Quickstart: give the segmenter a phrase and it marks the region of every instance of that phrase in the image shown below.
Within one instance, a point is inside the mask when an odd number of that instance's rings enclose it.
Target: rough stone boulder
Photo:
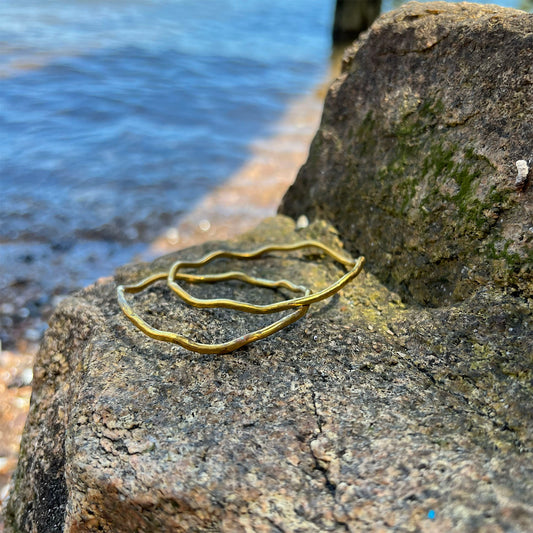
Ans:
[[[529,531],[533,522],[533,307],[531,288],[531,188],[523,167],[518,181],[515,160],[528,160],[531,147],[531,16],[493,6],[412,4],[382,17],[351,51],[344,74],[328,95],[323,122],[307,162],[283,204],[283,211],[316,219],[307,227],[296,231],[293,219],[279,215],[235,240],[180,251],[149,264],[133,265],[63,301],[52,319],[35,364],[33,395],[18,466],[5,512],[7,532],[252,532],[403,531],[478,532]],[[312,238],[367,258],[365,271],[333,298],[312,306],[305,317],[274,335],[226,355],[200,355],[145,336],[123,316],[116,299],[117,284],[134,282],[168,268],[178,258],[197,259],[212,249],[250,250],[268,243],[286,243]],[[156,327],[182,333],[202,342],[221,342],[266,325],[280,316],[252,315],[220,309],[195,309],[181,302],[161,281],[140,294],[128,295],[138,313]],[[285,278],[319,290],[339,277],[345,270],[318,252],[273,253],[245,264],[229,258],[208,264],[206,271],[245,270],[256,277]],[[282,292],[232,281],[191,287],[201,297],[216,295],[257,302],[283,298]]]
[[[533,15],[491,5],[410,2],[398,10],[383,15],[345,55],[343,72],[327,95],[321,126],[312,144],[309,157],[283,201],[280,212],[295,217],[303,214],[328,220],[338,228],[349,251],[367,256],[367,265],[383,282],[411,301],[434,305],[461,299],[481,285],[492,282],[532,296],[533,287],[533,139]]]
[[[116,301],[116,283],[136,281],[150,273],[166,269],[177,257],[197,258],[218,243],[161,258],[153,264],[123,268],[115,279],[94,285],[59,305],[36,361],[33,399],[6,517],[8,532],[177,532],[212,531],[239,532],[400,530],[405,531],[526,531],[533,521],[533,426],[531,302],[497,291],[480,291],[455,306],[427,309],[407,306],[367,271],[331,300],[312,307],[303,319],[274,335],[225,356],[201,355],[146,337],[123,316]],[[183,332],[204,341],[228,338],[273,319],[220,310],[197,310],[180,303],[162,283],[132,297],[140,314],[159,326]],[[276,279],[281,276],[318,289],[335,280],[344,270],[319,254],[273,254],[246,264],[247,272]],[[225,246],[247,251],[267,242],[288,242],[312,237],[338,247],[339,239],[331,226],[318,222],[297,233],[291,218],[278,217]],[[272,299],[272,291],[232,282],[195,287],[197,294],[215,294],[249,300]],[[243,268],[232,260],[210,269]]]

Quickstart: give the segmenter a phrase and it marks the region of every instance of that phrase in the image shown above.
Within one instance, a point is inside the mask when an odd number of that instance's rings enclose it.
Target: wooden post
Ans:
[[[336,6],[333,30],[333,45],[345,45],[354,41],[362,31],[366,30],[379,15],[381,7],[381,0],[336,0]]]

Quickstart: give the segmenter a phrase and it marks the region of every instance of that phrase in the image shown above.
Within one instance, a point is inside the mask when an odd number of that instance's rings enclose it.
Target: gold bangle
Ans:
[[[132,285],[118,285],[117,290],[118,302],[126,317],[145,334],[155,339],[179,344],[186,349],[205,354],[217,354],[230,352],[249,343],[266,337],[293,323],[306,314],[311,304],[331,296],[337,292],[360,272],[365,261],[361,256],[356,262],[341,255],[318,241],[301,241],[293,244],[265,246],[250,252],[236,252],[220,250],[209,253],[197,261],[176,261],[167,272],[156,273]],[[187,303],[196,307],[204,308],[220,307],[258,314],[271,313],[296,308],[296,310],[267,326],[224,343],[210,344],[199,343],[179,334],[154,328],[143,319],[133,308],[126,298],[125,293],[135,294],[144,290],[154,283],[165,279],[170,287]],[[252,259],[272,251],[290,251],[308,247],[317,247],[342,264],[352,269],[330,286],[314,294],[303,285],[296,285],[285,279],[276,281],[253,277],[238,271],[233,271],[215,274],[196,274],[180,272],[180,268],[198,268],[220,257],[246,259]],[[216,282],[236,279],[257,286],[272,288],[284,288],[296,293],[300,291],[304,295],[271,304],[257,305],[230,299],[202,299],[194,297],[177,284],[177,279],[195,283]]]
[[[269,325],[260,329],[223,343],[215,344],[206,344],[197,342],[177,333],[167,331],[159,330],[151,326],[141,317],[135,312],[123,294],[131,287],[125,286],[119,286],[117,290],[119,303],[120,307],[129,320],[148,336],[157,340],[165,341],[178,344],[187,349],[198,353],[209,354],[219,354],[231,352],[247,344],[264,338],[274,333],[296,321],[305,315],[309,309],[309,305],[302,306],[288,315]]]
[[[308,312],[309,305],[300,306],[300,308],[275,322],[260,329],[223,343],[215,344],[209,344],[199,343],[179,334],[154,328],[143,319],[133,308],[124,295],[130,293],[134,294],[142,291],[154,283],[167,278],[167,272],[153,274],[135,285],[118,285],[117,290],[117,296],[119,305],[128,319],[144,333],[154,339],[178,344],[189,350],[206,354],[218,354],[231,352],[247,344],[264,338],[280,330],[301,318]],[[274,281],[251,277],[239,272],[227,272],[229,273],[199,276],[193,282],[211,282],[232,279],[237,279],[248,282],[254,285],[272,288],[281,287],[297,292],[303,292],[308,296],[311,291],[302,286],[297,286],[285,280]]]
[[[220,250],[212,252],[197,261],[176,261],[170,268],[167,281],[168,286],[184,300],[195,307],[204,308],[221,307],[259,314],[277,312],[304,305],[315,303],[331,296],[337,292],[356,276],[358,275],[364,265],[364,256],[355,261],[339,254],[319,241],[301,241],[293,244],[279,245],[269,245],[250,252],[232,252]],[[321,249],[337,261],[352,269],[333,284],[319,292],[271,304],[258,305],[229,299],[203,299],[194,297],[184,289],[176,282],[177,278],[189,281],[202,280],[201,276],[190,275],[179,272],[180,268],[196,268],[203,266],[217,258],[224,257],[230,257],[242,259],[253,259],[272,251],[291,251],[309,247],[313,247]],[[255,285],[246,274],[239,273],[244,277],[240,279]],[[281,280],[287,283],[291,283],[286,280]]]

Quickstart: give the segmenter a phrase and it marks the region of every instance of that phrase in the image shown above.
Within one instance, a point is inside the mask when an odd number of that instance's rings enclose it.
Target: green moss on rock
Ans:
[[[412,4],[393,14],[385,14],[348,54],[345,70],[327,98],[317,144],[312,146],[309,159],[283,200],[280,212],[294,216],[324,217],[335,224],[350,251],[367,255],[369,267],[379,278],[409,301],[438,306],[467,296],[480,285],[496,284],[529,296],[533,295],[533,274],[527,263],[531,261],[531,178],[518,187],[515,183],[517,159],[531,160],[532,125],[523,112],[525,102],[530,100],[528,75],[533,59],[530,36],[533,31],[533,18],[528,14],[493,6],[429,4]],[[509,69],[509,57],[513,58],[512,75]]]

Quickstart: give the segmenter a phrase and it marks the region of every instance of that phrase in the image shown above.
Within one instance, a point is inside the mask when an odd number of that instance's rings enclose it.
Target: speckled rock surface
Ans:
[[[533,353],[531,301],[494,290],[481,290],[455,305],[429,309],[408,306],[366,271],[334,298],[312,307],[305,318],[273,336],[223,356],[200,355],[143,336],[121,313],[115,298],[116,282],[132,281],[170,265],[176,253],[151,264],[125,267],[115,278],[90,287],[59,305],[37,359],[32,403],[13,489],[5,512],[7,532],[197,532],[456,531],[527,531],[533,522]],[[162,284],[133,297],[142,316],[207,341],[231,336],[269,318],[214,310],[195,310],[180,304]],[[343,269],[318,255],[295,253],[287,255],[273,254],[246,264],[247,271],[276,278],[280,276],[318,288],[339,277]],[[249,250],[270,240],[286,242],[312,237],[339,247],[339,238],[332,227],[320,221],[298,232],[288,217],[276,217],[226,246]],[[273,298],[276,293],[231,281],[223,285],[195,287],[196,293],[224,294],[249,300]],[[179,252],[179,257],[196,257],[219,244]],[[226,262],[208,268],[227,269]]]
[[[410,2],[401,8],[383,15],[346,54],[343,75],[333,84],[326,99],[321,126],[313,142],[308,160],[284,199],[280,212],[296,218],[301,214],[330,220],[339,230],[349,252],[366,254],[368,267],[383,282],[408,300],[433,305],[460,300],[489,281],[531,296],[533,292],[533,120],[533,14],[491,5]]]

